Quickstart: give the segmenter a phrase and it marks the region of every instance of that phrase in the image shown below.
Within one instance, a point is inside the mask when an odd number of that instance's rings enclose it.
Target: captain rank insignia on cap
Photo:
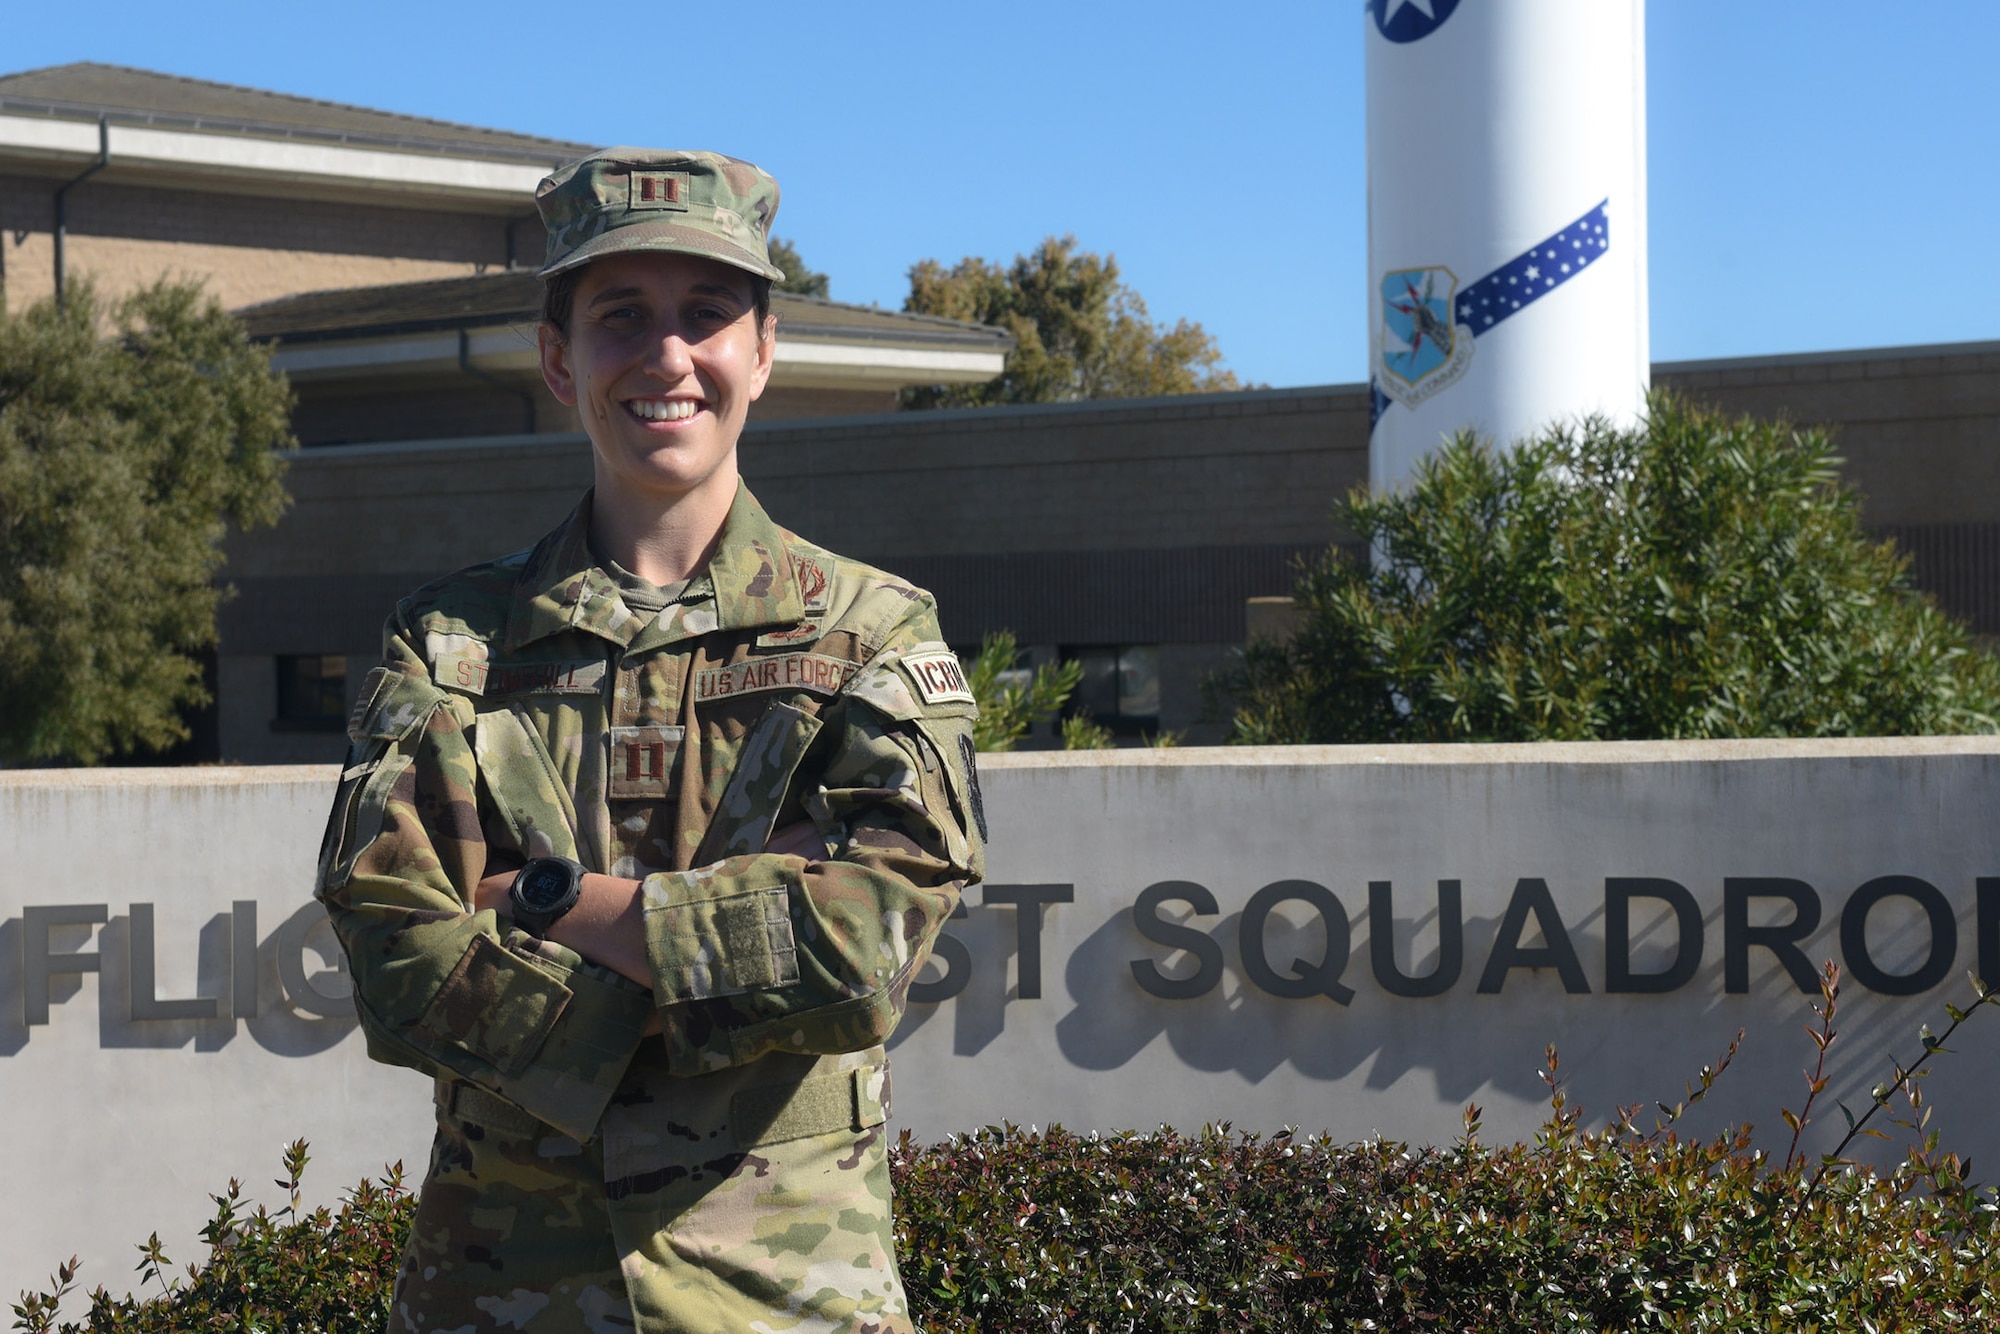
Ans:
[[[628,207],[632,209],[662,209],[685,210],[688,191],[688,173],[667,171],[634,171],[630,177],[630,194]]]

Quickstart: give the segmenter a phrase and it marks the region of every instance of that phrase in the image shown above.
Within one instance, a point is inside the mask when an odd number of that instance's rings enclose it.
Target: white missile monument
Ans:
[[[1643,0],[1369,0],[1365,8],[1372,485],[1394,488],[1451,435],[1468,428],[1504,446],[1554,422],[1596,412],[1626,423],[1638,421],[1648,384]]]

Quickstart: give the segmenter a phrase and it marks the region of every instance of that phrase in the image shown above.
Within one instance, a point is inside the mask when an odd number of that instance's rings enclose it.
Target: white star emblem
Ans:
[[[1427,18],[1435,22],[1436,17],[1432,7],[1433,0],[1390,0],[1390,4],[1384,15],[1383,23],[1392,22],[1403,7],[1415,8]]]
[[[1540,271],[1537,266],[1531,265],[1526,269],[1525,276],[1532,281],[1540,278]]]

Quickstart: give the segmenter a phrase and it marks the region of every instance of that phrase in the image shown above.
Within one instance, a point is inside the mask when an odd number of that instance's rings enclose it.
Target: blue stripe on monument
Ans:
[[[1608,249],[1608,198],[1576,221],[1475,282],[1459,294],[1455,303],[1456,323],[1467,326],[1479,335],[1563,284],[1590,265]]]

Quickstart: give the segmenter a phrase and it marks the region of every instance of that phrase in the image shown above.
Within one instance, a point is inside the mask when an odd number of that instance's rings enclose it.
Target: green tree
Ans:
[[[786,274],[785,280],[775,285],[776,290],[805,296],[825,299],[829,296],[830,282],[828,276],[807,267],[793,244],[788,240],[774,236],[769,240],[768,249],[770,261]]]
[[[1169,329],[1152,323],[1142,297],[1121,281],[1115,258],[1078,251],[1075,237],[1050,238],[1007,268],[970,256],[949,269],[929,258],[912,267],[904,311],[999,326],[1016,340],[1001,376],[985,384],[919,387],[903,391],[907,407],[953,407],[1223,391],[1242,387],[1234,374],[1222,367],[1222,355],[1213,338],[1197,323],[1181,320]]]
[[[1715,414],[1663,396],[1653,399],[1644,429],[1622,431],[1596,420],[1500,452],[1462,436],[1421,466],[1407,490],[1383,495],[1357,490],[1336,511],[1376,561],[1331,551],[1304,571],[1296,590],[1300,626],[1289,644],[1253,643],[1238,668],[1212,684],[1235,708],[1235,739],[1248,743],[1899,735],[1993,731],[2000,712],[2000,665],[1909,583],[1907,558],[1865,535],[1824,433]]]
[[[208,701],[197,653],[216,642],[215,612],[226,591],[215,582],[225,529],[274,523],[287,501],[281,485],[292,395],[262,349],[196,283],[164,281],[122,300],[107,303],[82,282],[71,287],[63,310],[46,301],[0,320],[0,763],[95,762],[139,748],[160,749],[188,735],[180,712]]]
[[[1034,726],[1055,716],[1082,678],[1082,663],[1074,661],[1031,668],[1020,665],[1020,652],[1014,634],[1003,631],[985,636],[979,653],[967,666],[967,683],[980,708],[973,730],[976,749],[988,752],[1011,750]]]

